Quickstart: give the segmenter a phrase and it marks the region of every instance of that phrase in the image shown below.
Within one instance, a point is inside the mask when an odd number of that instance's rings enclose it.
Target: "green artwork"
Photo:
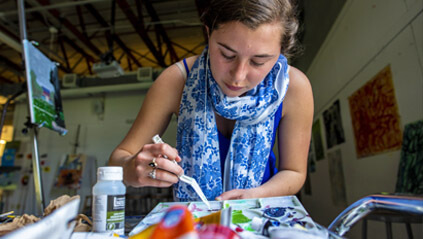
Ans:
[[[403,137],[400,162],[398,170],[398,175],[396,188],[396,192],[402,193],[423,194],[423,120],[422,120],[406,125],[404,130]]]
[[[315,156],[316,160],[319,160],[324,159],[324,152],[322,140],[320,122],[320,118],[313,123],[312,130],[312,139],[314,144]]]
[[[57,65],[51,61],[31,43],[25,40],[24,45],[25,64],[28,89],[28,96],[30,112],[31,123],[41,127],[45,127],[55,131],[63,135],[68,132],[65,128],[64,117],[60,93]]]

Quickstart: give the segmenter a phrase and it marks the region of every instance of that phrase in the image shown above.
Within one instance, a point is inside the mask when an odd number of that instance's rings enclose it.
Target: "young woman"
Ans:
[[[250,0],[212,0],[201,18],[206,28],[209,38],[208,45],[199,56],[190,57],[167,68],[156,80],[149,90],[134,124],[124,139],[113,152],[109,161],[109,165],[121,165],[124,169],[124,181],[127,185],[137,187],[145,186],[168,187],[175,184],[174,193],[175,200],[199,200],[193,189],[184,183],[179,183],[177,175],[185,174],[195,178],[209,200],[217,199],[221,200],[289,195],[297,193],[303,185],[306,175],[306,169],[313,114],[313,98],[310,84],[306,76],[297,69],[288,65],[287,58],[295,47],[295,37],[298,27],[294,5],[288,0],[266,0],[262,1]],[[151,144],[152,135],[164,133],[173,114],[178,115],[177,144],[176,149],[166,144]],[[273,154],[272,149],[276,137],[278,137],[278,158]],[[175,164],[170,160],[174,160],[180,164]]]

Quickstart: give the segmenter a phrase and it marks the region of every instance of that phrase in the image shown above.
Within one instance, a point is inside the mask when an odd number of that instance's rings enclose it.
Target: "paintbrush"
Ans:
[[[203,202],[207,205],[208,209],[211,210],[211,207],[209,202],[203,192],[199,186],[197,182],[194,178],[181,174],[183,175],[178,176],[181,181],[186,183],[192,186],[195,191],[199,196]],[[164,143],[162,139],[161,139],[159,135],[155,135],[152,139],[155,144],[162,143]],[[166,154],[162,156],[165,158],[167,158]],[[174,160],[171,160],[176,164],[178,163]]]

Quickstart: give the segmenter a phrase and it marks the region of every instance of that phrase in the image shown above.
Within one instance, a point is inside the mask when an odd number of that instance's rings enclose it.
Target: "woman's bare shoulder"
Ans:
[[[198,58],[200,56],[196,55],[194,56],[193,56],[186,58],[186,61],[189,69],[191,70],[191,69],[195,62]]]
[[[295,67],[291,66],[289,66],[289,70],[290,84],[293,83],[296,85],[300,84],[304,86],[310,85],[310,83],[308,77],[300,70]]]
[[[311,105],[311,111],[313,107],[313,99],[312,88],[309,80],[307,76],[303,72],[296,68],[292,66],[290,66],[289,74],[290,80],[288,89],[287,94],[284,101],[284,107],[283,114],[291,110],[289,109],[294,109],[300,106],[309,105],[304,108],[309,108]]]
[[[297,94],[310,94],[311,92],[311,85],[309,80],[307,76],[300,70],[292,66],[290,66],[289,73],[290,82],[289,83],[288,93],[293,91]]]

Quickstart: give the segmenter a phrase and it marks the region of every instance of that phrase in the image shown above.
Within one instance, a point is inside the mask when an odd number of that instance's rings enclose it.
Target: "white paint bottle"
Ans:
[[[97,171],[97,182],[92,189],[93,201],[92,206],[93,228],[93,232],[113,232],[120,235],[124,235],[125,223],[125,200],[126,188],[122,181],[123,179],[123,171],[122,167],[99,167]]]

